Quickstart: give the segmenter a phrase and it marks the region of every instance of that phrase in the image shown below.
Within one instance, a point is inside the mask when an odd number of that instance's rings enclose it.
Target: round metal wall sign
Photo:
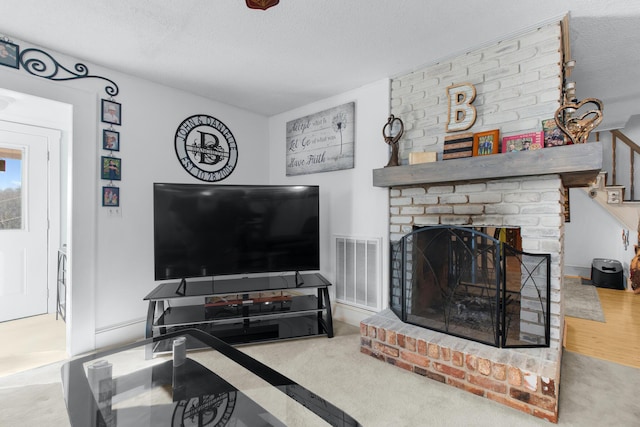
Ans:
[[[206,115],[194,115],[184,120],[177,129],[175,137],[175,150],[180,163],[189,174],[203,181],[213,182],[223,180],[233,172],[238,160],[238,153],[236,141],[233,135],[224,123],[213,117]]]

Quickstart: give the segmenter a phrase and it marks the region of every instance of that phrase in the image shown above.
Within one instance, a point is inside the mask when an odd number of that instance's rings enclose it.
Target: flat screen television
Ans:
[[[154,262],[155,280],[176,279],[211,276],[256,273],[292,272],[319,270],[319,186],[287,186],[154,183]]]

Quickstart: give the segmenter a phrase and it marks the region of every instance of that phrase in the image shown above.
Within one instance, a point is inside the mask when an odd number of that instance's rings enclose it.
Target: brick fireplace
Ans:
[[[567,18],[559,22],[545,24],[496,43],[483,46],[393,79],[391,83],[391,113],[404,121],[404,132],[399,142],[399,166],[373,170],[373,186],[389,188],[389,239],[394,243],[417,227],[440,225],[479,227],[519,228],[521,238],[521,251],[534,254],[549,254],[550,315],[548,324],[550,345],[543,348],[498,348],[402,322],[389,308],[361,322],[361,352],[430,379],[442,382],[549,421],[557,422],[564,308],[562,300],[564,215],[565,190],[571,187],[584,187],[594,181],[602,166],[602,148],[600,143],[580,144],[522,152],[497,154],[409,165],[410,153],[427,152],[443,153],[444,138],[453,132],[444,126],[450,121],[447,87],[466,82],[474,85],[477,95],[473,103],[478,115],[469,132],[479,132],[497,129],[504,135],[542,129],[542,121],[554,116],[562,98],[562,89],[566,75],[562,65],[568,58]],[[519,318],[521,329],[531,314],[521,310]]]
[[[524,153],[510,153],[377,169],[373,170],[373,186],[389,188],[389,235],[392,242],[398,240],[418,226],[449,225],[476,227],[514,227],[520,230],[522,251],[550,255],[550,345],[544,348],[498,348],[402,322],[389,308],[360,322],[361,352],[411,372],[467,391],[551,422],[557,422],[564,319],[564,307],[562,298],[565,189],[587,185],[595,180],[602,167],[602,147],[599,142],[538,150]]]
[[[428,184],[390,187],[390,237],[393,241],[412,231],[414,226],[443,225],[501,227],[516,227],[520,229],[523,252],[550,254],[551,263],[550,274],[550,346],[546,348],[497,348],[404,323],[389,309],[364,320],[361,324],[361,351],[379,359],[427,378],[448,384],[541,418],[557,423],[560,374],[563,307],[561,297],[564,219],[563,214],[564,188],[560,175],[541,175],[466,183]]]

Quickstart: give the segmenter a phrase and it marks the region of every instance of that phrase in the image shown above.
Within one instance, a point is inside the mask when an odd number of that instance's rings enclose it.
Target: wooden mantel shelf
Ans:
[[[570,145],[525,152],[516,152],[441,161],[404,166],[388,167],[373,170],[373,185],[379,187],[390,187],[423,184],[439,184],[483,181],[517,177],[559,174],[566,188],[589,186],[596,178],[602,167],[603,152],[601,142],[592,142],[584,144]]]

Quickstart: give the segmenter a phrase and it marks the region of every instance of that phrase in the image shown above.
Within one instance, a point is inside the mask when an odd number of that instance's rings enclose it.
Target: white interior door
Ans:
[[[47,281],[48,225],[48,146],[51,141],[46,135],[29,133],[30,127],[5,122],[0,124],[0,159],[5,161],[0,163],[0,322],[40,314],[47,312],[48,285]],[[52,131],[52,136],[59,135],[58,131]],[[1,171],[3,162],[5,171]]]

